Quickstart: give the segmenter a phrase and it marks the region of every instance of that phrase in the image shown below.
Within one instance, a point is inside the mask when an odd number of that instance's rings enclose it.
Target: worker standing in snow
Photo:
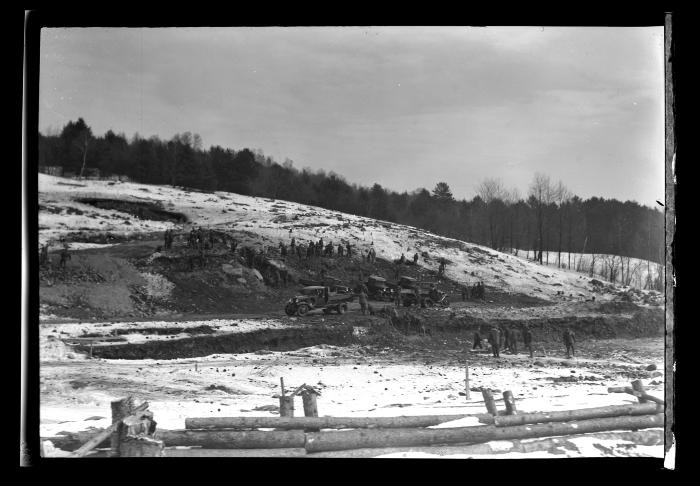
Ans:
[[[42,245],[40,257],[40,265],[46,265],[48,262],[48,243],[44,244],[46,245]]]
[[[510,328],[510,336],[511,352],[514,354],[518,354],[517,343],[517,335],[518,333],[516,329]]]
[[[367,287],[363,284],[365,283],[360,283],[359,290],[359,301],[361,309],[362,314],[365,315],[367,311],[367,291],[368,293]]]
[[[530,358],[533,358],[532,335],[532,333],[527,324],[523,325],[523,329],[522,333],[523,337],[524,347],[529,350],[530,356]]]
[[[418,253],[415,253],[413,257],[414,266],[415,265],[416,265],[418,261],[419,257]]]
[[[60,254],[60,262],[59,264],[61,268],[65,268],[66,264],[66,261],[71,259],[71,255],[68,251],[68,248],[66,244],[61,251]]]
[[[489,341],[491,345],[492,351],[494,357],[500,357],[500,349],[501,331],[495,326],[491,328],[489,336]]]
[[[479,349],[483,349],[481,341],[482,341],[479,331],[478,330],[474,332],[473,341],[473,345],[472,350],[479,348]]]
[[[504,344],[504,350],[508,352],[512,352],[511,341],[511,333],[510,329],[506,326],[503,330],[503,337],[504,341],[503,346]]]
[[[567,327],[563,334],[563,340],[566,347],[567,358],[570,358],[575,355],[574,352],[575,339],[575,335],[571,328]]]

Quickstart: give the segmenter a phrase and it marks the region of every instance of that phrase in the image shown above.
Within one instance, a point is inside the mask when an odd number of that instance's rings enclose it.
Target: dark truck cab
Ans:
[[[385,278],[375,275],[370,275],[365,283],[368,291],[368,297],[373,300],[382,301],[393,301],[393,290],[388,284]]]
[[[401,277],[398,284],[402,286],[401,295],[401,302],[405,307],[409,307],[413,305],[420,305],[420,301],[416,294],[417,289],[420,299],[424,301],[426,306],[431,307],[435,305],[444,307],[449,306],[449,299],[446,293],[441,291],[434,286],[431,288],[429,283],[420,282],[411,277]]]
[[[329,314],[334,311],[341,315],[347,311],[347,304],[353,301],[354,297],[349,288],[344,286],[334,286],[334,290],[327,286],[308,286],[301,289],[299,294],[288,300],[285,306],[285,313],[290,316],[296,315],[301,316],[305,315],[310,311],[316,309],[321,309],[325,314]]]

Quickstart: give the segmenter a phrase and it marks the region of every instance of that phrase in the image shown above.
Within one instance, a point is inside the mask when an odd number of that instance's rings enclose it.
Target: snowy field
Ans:
[[[561,356],[538,357],[536,367],[526,354],[504,355],[498,361],[483,353],[469,353],[471,400],[464,398],[464,357],[448,353],[436,356],[417,351],[401,355],[388,348],[371,353],[357,345],[344,347],[320,345],[287,352],[267,351],[237,354],[218,354],[197,358],[166,360],[119,360],[93,359],[67,350],[60,340],[51,337],[56,329],[81,333],[73,324],[41,327],[41,436],[55,436],[63,431],[78,431],[110,426],[110,401],[133,393],[137,401],[148,400],[160,429],[183,429],[187,417],[277,416],[279,380],[283,376],[287,389],[306,383],[322,392],[318,402],[320,416],[377,417],[381,416],[485,413],[485,408],[478,387],[492,388],[497,399],[505,389],[513,392],[520,411],[550,411],[634,403],[636,399],[630,395],[606,393],[609,386],[629,386],[629,375],[652,362],[662,369],[664,344],[657,339],[599,341],[582,350],[580,357],[565,361]],[[577,447],[549,457],[618,456],[663,457],[663,445],[609,444],[605,447],[592,447],[589,437],[570,439]],[[656,372],[654,380],[645,380],[649,393],[663,397],[663,372]],[[435,427],[452,427],[481,425],[475,418],[466,418]],[[247,322],[219,322],[220,325],[244,328]],[[448,448],[440,457],[464,457]],[[420,457],[423,453],[405,452],[401,457]],[[624,351],[610,354],[608,346]],[[545,457],[534,452],[522,457]],[[496,403],[501,410],[504,406],[501,398]],[[301,402],[295,405],[301,413]]]

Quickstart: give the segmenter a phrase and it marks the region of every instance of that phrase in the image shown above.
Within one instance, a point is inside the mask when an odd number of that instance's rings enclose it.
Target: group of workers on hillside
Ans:
[[[317,242],[310,241],[308,244],[301,243],[297,243],[295,237],[292,237],[288,247],[282,243],[279,243],[280,255],[284,258],[288,256],[296,256],[299,260],[306,259],[310,259],[320,257],[332,257],[336,256],[341,257],[352,255],[352,248],[349,242],[344,245],[340,243],[336,246],[330,241],[324,244],[322,236]]]

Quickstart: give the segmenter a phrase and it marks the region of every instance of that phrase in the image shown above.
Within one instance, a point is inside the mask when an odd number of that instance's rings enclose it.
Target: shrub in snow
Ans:
[[[146,294],[151,297],[161,299],[167,299],[170,297],[171,293],[175,286],[174,284],[161,275],[148,273],[141,273],[141,276],[146,280],[146,284],[144,287]]]

